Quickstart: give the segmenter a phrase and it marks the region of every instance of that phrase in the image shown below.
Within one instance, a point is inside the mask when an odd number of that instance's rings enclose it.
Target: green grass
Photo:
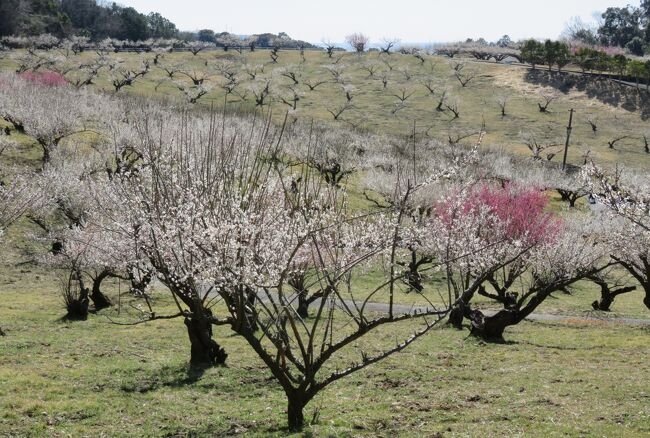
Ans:
[[[317,410],[320,420],[306,429],[303,436],[429,436],[439,433],[448,436],[647,436],[650,432],[650,398],[648,329],[614,324],[558,324],[525,322],[507,331],[508,344],[483,344],[461,332],[442,327],[396,356],[329,387],[307,406],[306,416],[311,419]],[[182,321],[172,320],[125,327],[112,324],[104,315],[95,315],[85,322],[63,322],[61,303],[49,277],[4,272],[0,280],[0,320],[7,334],[0,341],[0,436],[84,436],[95,430],[107,436],[220,436],[245,432],[254,436],[285,436],[284,395],[267,370],[242,340],[220,327],[215,336],[229,352],[228,366],[211,369],[201,375],[189,373],[186,366],[189,347]],[[159,296],[161,306],[170,304],[165,296]]]

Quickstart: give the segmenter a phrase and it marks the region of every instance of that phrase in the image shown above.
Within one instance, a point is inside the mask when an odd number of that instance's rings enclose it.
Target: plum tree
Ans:
[[[346,43],[356,52],[360,54],[364,52],[369,41],[369,38],[365,35],[361,33],[354,33],[346,36],[345,39]]]

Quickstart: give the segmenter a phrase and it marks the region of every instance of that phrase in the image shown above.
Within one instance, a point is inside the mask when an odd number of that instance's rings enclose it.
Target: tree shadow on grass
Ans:
[[[128,393],[145,393],[166,387],[171,388],[178,388],[194,384],[200,380],[206,369],[184,365],[178,366],[171,366],[167,365],[156,371],[143,376],[139,373],[134,373],[130,376],[132,380],[124,382],[120,387],[121,390]]]
[[[640,112],[642,120],[650,119],[650,93],[643,89],[638,90],[633,87],[620,84],[608,79],[600,77],[563,72],[551,72],[544,70],[529,70],[524,77],[525,81],[540,86],[552,87],[565,94],[574,91],[584,92],[588,97],[614,107],[619,107],[632,112]]]
[[[261,424],[249,421],[238,421],[233,418],[228,426],[213,424],[208,424],[195,428],[184,428],[173,430],[162,436],[171,438],[184,437],[188,438],[211,437],[215,438],[236,436],[244,434],[251,434],[274,435],[280,433],[284,436],[290,435],[288,428],[272,424]],[[300,436],[309,436],[308,425]]]
[[[544,349],[549,349],[567,351],[575,351],[584,350],[584,348],[582,347],[565,346],[559,345],[548,345],[527,341],[512,341],[511,344],[518,345],[531,346]]]

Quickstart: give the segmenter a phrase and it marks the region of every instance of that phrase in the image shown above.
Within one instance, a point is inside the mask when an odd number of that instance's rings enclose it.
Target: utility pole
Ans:
[[[567,133],[565,146],[564,153],[563,157],[562,170],[565,170],[567,158],[568,149],[570,140],[570,136],[572,131],[572,123],[574,111],[574,109],[570,109],[570,114],[569,123],[567,127]]]
[[[417,185],[417,180],[416,159],[416,119],[414,119],[413,124],[413,133],[412,131],[413,139],[413,157],[412,155],[413,170],[414,174],[413,175],[414,180],[414,184]]]

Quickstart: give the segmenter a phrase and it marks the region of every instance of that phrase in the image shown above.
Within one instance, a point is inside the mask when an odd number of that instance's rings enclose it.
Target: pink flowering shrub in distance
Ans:
[[[494,225],[494,232],[498,232],[496,225],[502,228],[503,237],[511,241],[518,240],[527,246],[532,246],[545,242],[552,242],[561,230],[562,221],[559,217],[545,211],[549,199],[542,191],[535,187],[523,188],[511,183],[502,188],[483,184],[469,191],[460,208],[455,212],[444,203],[436,205],[435,209],[436,215],[451,226],[457,215],[476,215],[486,208],[492,216],[494,220],[485,223]]]
[[[64,76],[56,72],[51,71],[33,72],[28,71],[20,74],[19,76],[23,79],[29,82],[44,86],[56,87],[63,86],[67,85],[68,83]]]

